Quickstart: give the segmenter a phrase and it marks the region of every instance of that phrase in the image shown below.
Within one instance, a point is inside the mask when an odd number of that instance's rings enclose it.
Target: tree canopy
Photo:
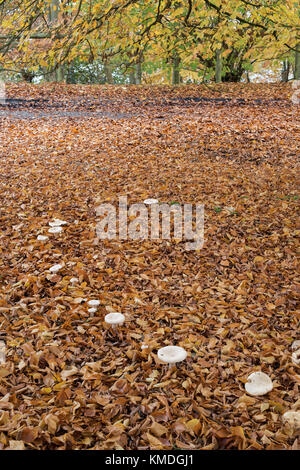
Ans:
[[[210,69],[215,65],[216,57],[223,61],[225,74],[234,71],[238,77],[240,71],[245,69],[245,63],[259,60],[281,58],[288,54],[300,52],[300,28],[299,1],[289,0],[250,0],[180,0],[75,0],[0,0],[0,63],[4,68],[29,66],[34,70],[40,67],[55,68],[60,64],[69,63],[76,59],[92,62],[99,56],[104,63],[117,56],[122,58],[128,63],[138,63],[144,56],[160,58],[169,61],[180,60],[183,65],[191,70]]]

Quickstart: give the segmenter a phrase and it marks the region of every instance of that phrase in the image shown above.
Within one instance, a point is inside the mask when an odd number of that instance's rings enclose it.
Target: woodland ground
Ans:
[[[0,338],[6,343],[6,362],[0,366],[0,449],[300,449],[300,434],[282,425],[282,414],[290,409],[299,410],[300,369],[291,360],[291,343],[300,337],[297,304],[299,289],[296,254],[298,197],[297,176],[300,151],[299,132],[299,105],[292,105],[290,85],[260,85],[224,84],[211,89],[206,86],[167,87],[79,86],[9,84],[7,105],[0,107]],[[185,241],[100,241],[96,239],[96,206],[101,202],[117,203],[119,195],[127,195],[129,204],[154,197],[161,202],[201,203],[205,204],[205,242],[201,251],[185,251]],[[273,379],[274,389],[264,397],[252,397],[244,391],[248,374],[261,369]],[[168,344],[181,345],[188,350],[188,359],[176,368],[166,369],[157,359],[157,349]],[[120,311],[126,315],[126,322],[117,336],[108,331],[103,318],[108,311]],[[55,217],[69,222],[60,235],[50,235],[48,223]],[[100,308],[94,316],[89,315],[86,299],[100,299]],[[57,275],[51,275],[47,269],[58,262],[65,266]],[[36,240],[39,233],[50,237],[45,241]],[[79,278],[79,284],[70,284],[71,277]]]

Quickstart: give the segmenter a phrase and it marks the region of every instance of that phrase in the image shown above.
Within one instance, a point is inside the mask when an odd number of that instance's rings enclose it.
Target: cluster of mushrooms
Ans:
[[[263,372],[257,371],[249,375],[245,384],[245,389],[248,394],[254,396],[261,396],[270,392],[273,388],[273,384],[271,378]],[[159,349],[157,353],[158,359],[170,367],[185,360],[187,356],[187,352],[184,348],[177,346],[167,346]],[[114,329],[122,325],[125,321],[125,316],[119,312],[110,312],[105,317],[105,321],[110,327]],[[300,411],[288,411],[283,414],[283,422],[287,423],[293,427],[300,428]],[[297,365],[300,365],[300,340],[296,340],[292,345],[292,362]],[[62,232],[62,226],[68,223],[59,219],[54,219],[53,222],[49,222],[50,226],[49,233],[56,234]],[[89,307],[88,311],[91,315],[95,313],[101,302],[96,299],[92,299],[87,302]],[[3,341],[0,341],[0,364],[5,362],[5,345]],[[54,274],[64,267],[60,264],[56,264],[49,268],[49,271]],[[153,198],[144,200],[144,204],[149,205],[158,204],[158,200]],[[40,235],[36,238],[41,241],[48,239],[47,236]],[[78,278],[70,278],[71,285],[78,282]],[[147,345],[142,345],[142,349],[146,349]]]

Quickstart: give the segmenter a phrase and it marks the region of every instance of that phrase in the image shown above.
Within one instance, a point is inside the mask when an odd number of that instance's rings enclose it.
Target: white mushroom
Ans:
[[[300,411],[288,411],[284,413],[282,417],[283,422],[286,423],[292,427],[298,429],[300,429]]]
[[[68,222],[58,219],[54,219],[54,221],[53,222],[49,222],[49,225],[52,227],[57,227],[62,225],[66,225],[67,223]]]
[[[70,283],[73,284],[78,282],[79,281],[78,278],[74,277],[70,279]]]
[[[300,348],[293,353],[292,354],[292,362],[296,365],[300,365]]]
[[[149,205],[153,204],[157,204],[159,202],[157,201],[159,200],[150,198],[145,200],[144,199],[144,204]]]
[[[96,307],[100,305],[100,301],[98,300],[89,300],[88,303],[89,306],[92,307]]]
[[[185,349],[181,347],[177,346],[165,346],[167,347],[160,348],[158,351],[158,358],[165,363],[169,364],[169,368],[173,364],[180,362],[186,359],[187,355],[187,353]]]
[[[0,341],[0,364],[4,364],[6,361],[6,346],[4,342],[5,341]]]
[[[51,267],[49,269],[50,272],[55,273],[59,271],[59,270],[63,268],[63,265],[59,264],[55,264],[57,265],[54,265]]]
[[[51,227],[48,231],[50,233],[55,233],[53,234],[59,233],[63,231],[63,228],[60,226],[53,226],[55,227]]]
[[[114,328],[119,325],[121,325],[123,324],[125,320],[125,316],[121,313],[117,312],[113,312],[106,315],[105,316],[105,322],[110,325]]]
[[[89,308],[88,311],[89,313],[93,314],[97,312],[97,308]]]
[[[41,235],[38,235],[37,240],[42,241],[44,241],[48,239],[49,237]]]
[[[258,396],[266,394],[272,390],[273,386],[272,381],[268,375],[262,372],[255,372],[251,374],[250,374],[245,385],[245,388],[248,394],[255,396]]]

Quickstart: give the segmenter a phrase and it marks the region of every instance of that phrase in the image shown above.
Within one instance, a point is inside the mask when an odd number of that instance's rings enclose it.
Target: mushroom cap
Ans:
[[[167,347],[160,348],[158,351],[158,358],[162,361],[166,363],[172,364],[175,363],[180,362],[186,359],[187,355],[187,353],[185,349],[181,347],[177,346],[165,346]]]
[[[48,231],[50,233],[59,233],[64,229],[60,226],[53,226],[55,227],[51,227]]]
[[[272,381],[268,375],[262,372],[255,372],[251,374],[250,374],[245,385],[246,392],[250,394],[250,395],[257,396],[263,395],[269,392],[273,389],[273,386]]]
[[[38,234],[37,240],[42,241],[46,240],[47,239],[49,238],[47,236],[39,235]]]
[[[300,365],[300,348],[298,349],[294,352],[292,354],[292,362],[296,365]]]
[[[282,417],[283,422],[289,424],[289,425],[298,429],[299,428],[300,430],[300,411],[288,411],[284,413]]]
[[[55,273],[59,271],[59,270],[63,268],[64,267],[60,264],[56,264],[49,268],[49,271]]]
[[[72,284],[78,282],[79,281],[78,278],[74,277],[73,276],[70,280],[70,284],[71,282]]]
[[[158,200],[156,199],[148,198],[150,199],[145,199],[144,202],[144,204],[149,205],[153,204],[157,204],[158,202]]]
[[[125,316],[121,313],[117,312],[113,312],[106,315],[105,316],[105,322],[111,325],[114,325],[123,324],[125,320]]]
[[[100,305],[100,301],[95,299],[90,300],[88,301],[88,305],[91,307],[96,307]]]
[[[54,221],[53,222],[49,222],[49,224],[51,227],[55,227],[67,224],[67,222],[59,219],[54,219]]]

